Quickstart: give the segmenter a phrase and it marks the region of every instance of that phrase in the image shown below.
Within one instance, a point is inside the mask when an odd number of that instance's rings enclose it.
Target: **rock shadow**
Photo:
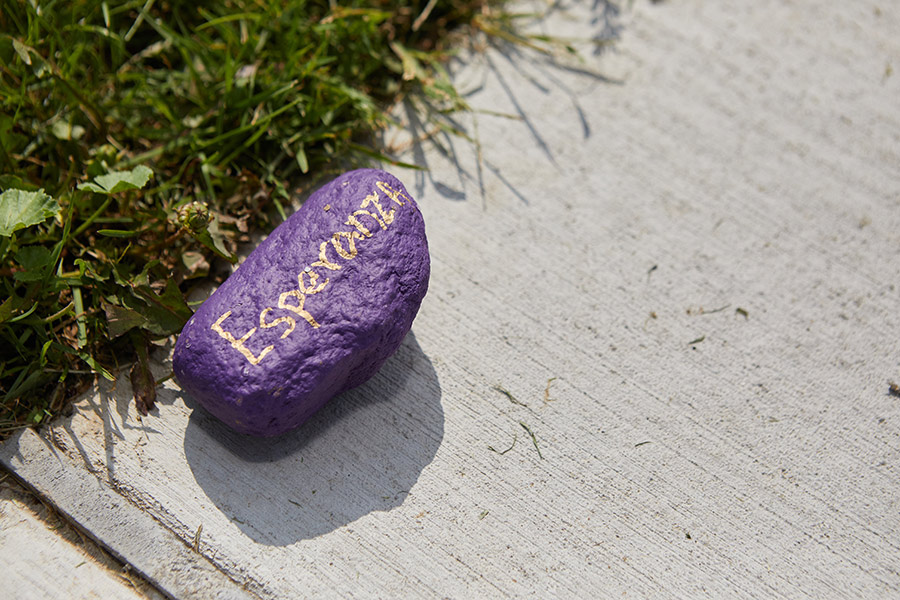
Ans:
[[[185,432],[184,454],[198,484],[213,503],[250,538],[261,544],[283,546],[325,534],[375,511],[386,511],[401,505],[425,467],[432,461],[443,438],[444,422],[439,381],[431,363],[410,332],[399,349],[369,382],[330,401],[309,421],[296,430],[274,438],[256,438],[234,432],[186,396],[184,401],[194,409]]]

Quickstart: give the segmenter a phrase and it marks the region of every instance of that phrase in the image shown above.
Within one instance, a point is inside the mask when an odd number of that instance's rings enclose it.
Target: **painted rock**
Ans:
[[[368,380],[403,342],[427,289],[430,265],[423,219],[418,207],[399,180],[382,170],[364,169],[344,174],[315,192],[294,215],[279,226],[199,308],[180,334],[174,352],[174,373],[183,389],[213,414],[239,432],[270,437],[297,427],[333,397]]]

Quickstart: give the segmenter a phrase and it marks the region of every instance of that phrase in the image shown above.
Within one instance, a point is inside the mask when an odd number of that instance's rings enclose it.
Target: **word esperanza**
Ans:
[[[302,269],[297,276],[298,287],[281,293],[277,301],[277,308],[287,310],[299,316],[311,327],[315,329],[321,326],[304,307],[306,297],[323,292],[331,281],[327,276],[320,282],[323,274],[313,270],[319,268],[329,271],[342,270],[341,264],[328,259],[326,252],[330,243],[338,257],[348,261],[357,257],[356,240],[371,238],[374,234],[360,219],[369,216],[382,230],[386,230],[394,220],[395,208],[386,209],[382,206],[377,189],[363,199],[358,209],[350,214],[344,224],[352,226],[356,230],[335,232],[329,239],[322,241],[319,247],[319,259]],[[257,356],[245,345],[259,328],[267,329],[284,324],[286,328],[279,339],[284,339],[296,329],[297,321],[292,315],[284,315],[269,321],[268,316],[276,307],[266,307],[259,313],[259,326],[251,329],[238,339],[222,327],[233,311],[224,312],[210,327],[223,338],[252,364],[258,366],[262,359],[274,349],[274,344],[264,347]],[[392,188],[386,182],[378,181],[375,186],[399,206],[405,206],[400,197],[410,200],[408,196]],[[376,209],[377,215],[367,209],[370,205]]]

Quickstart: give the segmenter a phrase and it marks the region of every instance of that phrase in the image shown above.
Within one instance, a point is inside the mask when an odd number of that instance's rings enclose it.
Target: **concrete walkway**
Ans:
[[[136,600],[162,600],[163,596],[138,576],[130,572],[130,566],[120,564],[94,544],[83,534],[71,527],[59,516],[7,476],[0,483],[0,550],[0,570],[3,574],[3,598],[10,600],[22,598],[60,598]]]
[[[480,146],[457,139],[410,149],[405,159],[430,167],[426,174],[398,171],[424,209],[433,262],[430,291],[405,345],[374,380],[333,402],[301,430],[273,441],[249,439],[229,432],[167,381],[155,414],[139,420],[125,379],[81,400],[71,418],[13,437],[0,448],[0,460],[166,593],[178,598],[507,598],[900,598],[900,398],[889,394],[889,380],[900,381],[900,55],[900,5],[887,2],[816,2],[796,0],[639,0],[624,15],[603,14],[605,3],[554,10],[538,27],[555,35],[589,36],[622,28],[618,45],[583,62],[559,64],[516,48],[472,57],[455,78],[478,115],[462,122]]]

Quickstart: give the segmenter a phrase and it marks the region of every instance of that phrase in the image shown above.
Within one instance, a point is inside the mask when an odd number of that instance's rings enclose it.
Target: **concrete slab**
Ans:
[[[68,530],[65,523],[56,518],[51,525],[47,518],[47,510],[31,497],[3,482],[0,486],[0,570],[3,574],[3,597],[12,600],[28,600],[70,598],[97,599],[114,598],[124,600],[162,600],[163,596],[129,573],[122,570],[88,541],[83,539],[72,541],[75,532]]]
[[[633,11],[615,16],[603,2],[555,9],[536,27],[558,35],[590,35],[622,25],[620,44],[580,64],[558,64],[517,48],[475,56],[454,76],[478,114],[461,122],[480,144],[438,137],[441,147],[412,147],[405,158],[430,167],[429,173],[398,173],[414,190],[425,214],[433,260],[431,290],[403,348],[370,383],[334,401],[304,428],[277,440],[254,440],[230,433],[167,381],[157,413],[141,420],[129,403],[129,383],[101,387],[76,405],[76,414],[42,433],[13,437],[0,451],[0,460],[22,474],[42,446],[69,469],[89,476],[120,499],[114,505],[84,500],[85,512],[138,511],[259,597],[577,597],[882,598],[900,595],[899,399],[888,394],[888,380],[900,378],[900,119],[896,110],[900,89],[900,7],[878,2],[816,3],[795,0],[635,2]],[[174,562],[165,551],[147,553],[142,573]],[[70,485],[61,479],[40,484],[54,502]],[[129,541],[112,532],[103,539],[114,548]]]
[[[19,476],[40,496],[48,499],[62,516],[85,532],[95,541],[169,597],[226,600],[241,600],[254,597],[216,568],[193,547],[192,540],[183,541],[159,523],[154,517],[153,512],[131,502],[112,486],[117,485],[114,478],[99,477],[97,472],[79,459],[81,455],[69,456],[62,445],[54,445],[54,429],[47,429],[48,437],[42,437],[31,430],[23,430],[0,447],[0,462]],[[39,580],[45,571],[43,563],[29,561],[16,565],[25,568],[29,562],[32,568],[21,577],[31,580]],[[61,580],[78,577],[73,568],[56,573]],[[2,556],[16,554],[16,545],[3,545]],[[10,587],[10,593],[28,593],[28,588]],[[86,590],[75,586],[73,590]]]

